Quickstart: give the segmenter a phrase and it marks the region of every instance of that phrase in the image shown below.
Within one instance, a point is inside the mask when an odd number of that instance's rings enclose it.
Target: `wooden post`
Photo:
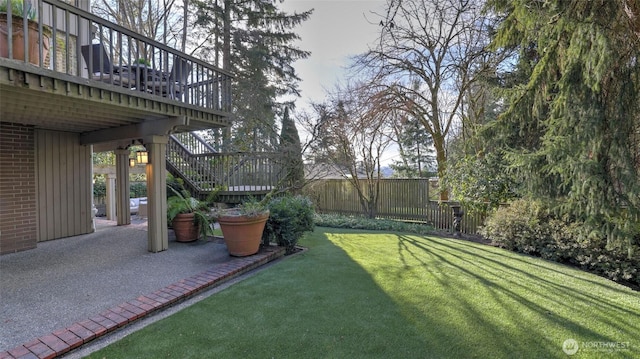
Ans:
[[[155,253],[168,249],[167,209],[166,196],[166,148],[168,141],[168,136],[149,136],[144,139],[144,143],[146,148],[149,153],[149,162],[146,166],[147,188],[148,222],[148,250]]]
[[[130,151],[127,149],[115,149],[116,161],[116,207],[117,225],[127,225],[131,224],[130,202],[129,177],[129,160],[128,160]]]
[[[116,176],[112,174],[106,174],[106,202],[105,207],[106,216],[108,220],[114,220],[116,217],[116,207],[115,203],[116,201],[115,190]]]

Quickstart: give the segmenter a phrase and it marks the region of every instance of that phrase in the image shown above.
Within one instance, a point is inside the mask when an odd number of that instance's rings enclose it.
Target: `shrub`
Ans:
[[[494,243],[513,251],[535,255],[540,255],[540,249],[546,246],[546,242],[549,237],[548,229],[544,224],[544,208],[537,202],[521,200],[512,201],[507,207],[501,207],[494,211],[486,221],[484,227],[480,229],[480,234],[491,240]]]
[[[308,197],[300,196],[285,196],[274,198],[268,202],[267,207],[270,212],[269,220],[267,220],[263,234],[263,243],[268,244],[274,239],[279,246],[284,246],[288,254],[293,252],[298,241],[304,234],[305,232],[314,230],[314,208],[312,202]]]
[[[612,280],[631,284],[636,286],[640,284],[639,270],[640,262],[637,245],[629,251],[619,247],[607,248],[607,239],[590,236],[584,229],[588,227],[583,223],[565,216],[561,217],[552,213],[538,201],[515,200],[507,207],[498,208],[487,219],[480,233],[494,243],[507,249],[540,257],[550,260],[573,265],[590,272],[603,276]]]
[[[93,187],[93,196],[96,197],[105,197],[106,195],[106,182],[103,180],[98,180],[94,182]]]
[[[147,189],[146,182],[131,182],[130,185],[130,198],[134,198],[145,197],[147,196]]]
[[[316,214],[315,224],[319,226],[338,228],[345,228],[371,230],[405,232],[426,235],[434,234],[435,231],[433,227],[422,223],[408,223],[399,221],[383,219],[372,219],[356,216],[349,216],[334,214]]]

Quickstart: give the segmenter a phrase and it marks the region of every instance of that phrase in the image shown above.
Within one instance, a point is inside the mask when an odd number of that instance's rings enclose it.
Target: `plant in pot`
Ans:
[[[202,236],[206,236],[212,232],[211,226],[212,222],[208,212],[208,203],[205,201],[200,201],[189,194],[186,190],[182,191],[178,191],[173,188],[168,186],[168,188],[175,194],[167,199],[167,220],[172,226],[178,242],[189,242],[197,240]]]
[[[12,18],[12,32],[11,41],[13,52],[13,59],[25,61],[25,52],[28,52],[29,58],[29,62],[36,65],[40,65],[39,36],[38,23],[36,22],[37,12],[37,8],[33,6],[30,0],[0,0],[0,57],[9,58],[9,51],[8,41],[9,37],[8,28],[8,11],[10,7]],[[48,26],[42,26],[42,37],[43,41],[42,46],[43,63],[45,63],[49,53],[51,30]],[[28,49],[24,49],[24,40],[25,34],[23,18],[26,18],[28,26],[27,32],[28,40]]]
[[[269,216],[269,212],[264,203],[251,198],[251,199],[234,208],[218,210],[215,216],[217,221],[220,225],[229,253],[233,256],[246,256],[256,254],[259,250],[265,224]]]
[[[144,58],[139,58],[133,63],[140,65],[151,66],[151,62],[147,60]]]

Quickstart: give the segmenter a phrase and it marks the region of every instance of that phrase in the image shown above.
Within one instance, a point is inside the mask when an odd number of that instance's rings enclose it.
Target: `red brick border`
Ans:
[[[7,351],[0,353],[0,359],[25,359],[29,358],[44,359],[55,358],[133,322],[190,297],[199,292],[213,287],[276,259],[284,255],[284,248],[272,247],[252,256],[235,259],[199,274],[186,278],[154,292],[123,303],[113,308],[108,309],[93,317],[73,324],[67,328],[63,328]]]

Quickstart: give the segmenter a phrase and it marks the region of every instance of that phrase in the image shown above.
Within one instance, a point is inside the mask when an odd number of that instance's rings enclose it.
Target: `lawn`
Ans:
[[[640,356],[640,294],[608,280],[558,264],[467,241],[396,233],[319,228],[301,242],[309,251],[289,257],[256,275],[129,336],[94,354],[91,358],[567,358],[562,347],[566,340],[573,339],[578,343],[578,351],[572,358],[631,358]]]

